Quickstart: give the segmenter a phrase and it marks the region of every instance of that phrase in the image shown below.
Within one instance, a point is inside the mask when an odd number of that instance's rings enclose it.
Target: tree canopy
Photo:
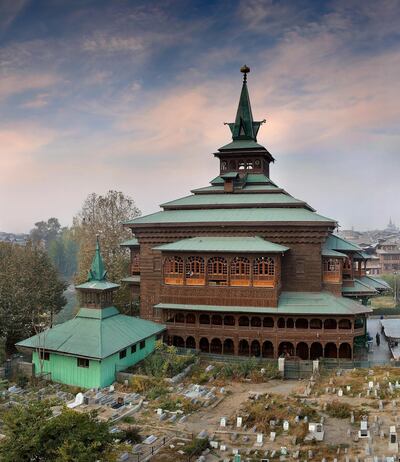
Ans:
[[[94,254],[96,235],[100,236],[101,251],[108,274],[108,280],[119,283],[121,279],[129,274],[129,256],[124,248],[119,247],[121,242],[132,237],[131,231],[123,226],[123,222],[140,215],[140,211],[136,206],[134,200],[118,191],[110,191],[105,195],[90,194],[84,202],[81,210],[73,219],[73,230],[75,238],[79,246],[78,257],[78,267],[76,283],[83,283],[87,278],[87,274]],[[123,311],[129,302],[129,293],[128,288],[122,286],[115,296],[115,304]]]
[[[49,325],[54,314],[60,311],[67,301],[63,294],[67,284],[60,280],[58,273],[44,250],[29,244],[25,246],[0,242],[0,337],[5,338],[7,347],[11,349],[15,342],[27,337]]]
[[[53,417],[50,401],[36,401],[24,406],[19,404],[4,414],[4,426],[2,430],[6,438],[0,442],[0,460],[4,462],[39,462],[43,461],[50,462],[93,462],[97,460],[107,462],[114,460],[114,438],[110,431],[110,423],[97,421],[95,413],[81,413],[64,408],[60,415]]]

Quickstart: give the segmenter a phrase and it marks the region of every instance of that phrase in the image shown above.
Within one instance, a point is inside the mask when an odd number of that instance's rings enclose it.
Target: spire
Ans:
[[[96,235],[96,245],[95,254],[92,262],[91,267],[88,273],[88,282],[97,281],[105,281],[107,272],[104,267],[104,265],[100,250],[99,235]]]
[[[248,90],[247,87],[247,75],[250,71],[250,69],[247,65],[243,65],[240,70],[243,74],[243,83],[238,106],[235,122],[227,124],[232,132],[232,138],[234,141],[239,140],[250,140],[257,141],[257,135],[261,124],[265,122],[265,120],[256,122],[253,118]]]

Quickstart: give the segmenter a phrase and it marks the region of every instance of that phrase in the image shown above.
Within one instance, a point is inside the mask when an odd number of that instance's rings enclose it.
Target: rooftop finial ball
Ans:
[[[241,72],[246,74],[247,73],[251,72],[250,71],[250,69],[247,65],[243,65],[240,69]]]

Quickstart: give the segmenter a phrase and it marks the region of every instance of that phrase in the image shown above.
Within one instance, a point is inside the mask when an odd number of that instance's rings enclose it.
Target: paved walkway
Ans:
[[[380,319],[376,318],[369,318],[367,321],[367,330],[370,335],[373,339],[373,346],[371,350],[368,355],[368,359],[372,361],[389,361],[392,357],[388,344],[385,338],[381,333],[380,328]],[[377,332],[379,332],[381,340],[379,348],[377,345],[375,337]]]

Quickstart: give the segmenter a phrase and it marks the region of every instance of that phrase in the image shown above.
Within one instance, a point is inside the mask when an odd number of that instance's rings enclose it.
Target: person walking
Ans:
[[[379,348],[380,342],[380,335],[377,331],[376,336],[376,343]]]

